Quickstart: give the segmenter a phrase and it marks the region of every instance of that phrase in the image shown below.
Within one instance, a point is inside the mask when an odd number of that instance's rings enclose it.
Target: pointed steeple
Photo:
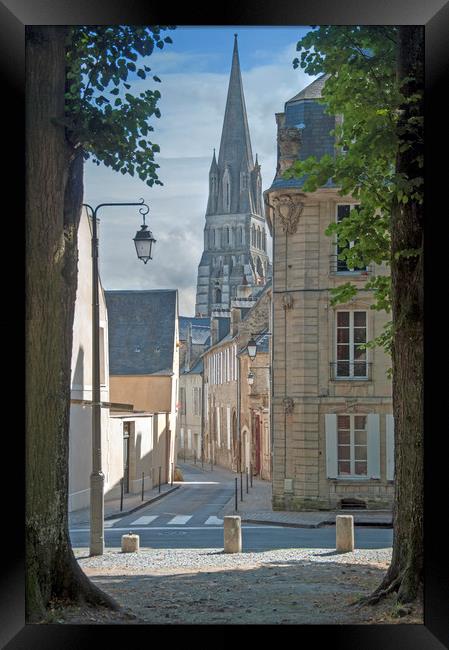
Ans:
[[[243,158],[244,158],[251,169],[253,166],[253,159],[247,117],[239,59],[237,39],[237,34],[234,34],[234,45],[231,72],[229,84],[221,139],[218,162],[220,169],[226,163],[231,163],[236,162],[239,169]]]
[[[219,182],[219,171],[216,159],[215,152],[215,147],[213,150],[213,157],[209,173],[209,195],[207,209],[207,214],[214,214],[217,209],[218,190]]]
[[[220,193],[218,201],[218,212],[223,205],[223,211],[237,212],[244,211],[240,206],[241,192],[241,174],[243,170],[250,173],[254,166],[248,124],[238,52],[237,34],[235,34],[230,78],[218,159],[220,174],[224,175],[226,166],[229,170],[225,184],[220,177]],[[245,200],[245,209],[252,202]],[[228,194],[230,190],[230,201],[228,201]]]

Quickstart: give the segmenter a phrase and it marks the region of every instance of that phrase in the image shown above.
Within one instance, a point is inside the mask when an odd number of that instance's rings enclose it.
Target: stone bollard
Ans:
[[[132,534],[131,532],[122,536],[122,552],[135,552],[139,551],[139,543],[140,539],[138,534]]]
[[[336,548],[337,552],[349,552],[354,550],[354,519],[352,515],[336,515]]]
[[[224,553],[242,553],[242,548],[241,521],[241,516],[224,516]]]

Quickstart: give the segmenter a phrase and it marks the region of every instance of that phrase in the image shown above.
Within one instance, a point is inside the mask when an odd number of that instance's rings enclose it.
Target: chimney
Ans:
[[[234,338],[238,332],[238,323],[240,322],[241,318],[241,312],[239,308],[237,307],[232,307],[231,305],[231,334]]]
[[[216,316],[211,315],[210,322],[210,332],[211,346],[215,345],[218,341],[218,335],[219,331],[218,322],[218,317]]]

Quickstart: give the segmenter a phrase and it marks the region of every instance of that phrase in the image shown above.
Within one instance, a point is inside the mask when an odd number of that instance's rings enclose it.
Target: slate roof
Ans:
[[[202,317],[191,317],[179,316],[179,340],[183,341],[187,340],[188,327],[189,323],[193,326],[206,327],[210,330],[210,318],[208,317],[200,318]]]
[[[210,338],[210,327],[205,327],[203,326],[191,325],[192,344],[197,345],[203,345],[207,344]]]
[[[108,317],[109,351],[110,375],[171,375],[173,371],[173,359],[175,344],[175,328],[177,313],[177,290],[119,290],[105,292]]]
[[[323,74],[292,98],[285,103],[285,127],[293,127],[300,128],[302,137],[298,156],[299,160],[304,160],[311,156],[315,156],[318,160],[326,154],[333,157],[335,153],[335,137],[329,134],[335,127],[335,116],[326,113],[326,105],[318,101],[322,95],[322,90],[329,75]],[[285,179],[276,176],[271,186],[272,189],[283,188],[299,188],[303,186],[306,176],[296,179]],[[323,187],[336,187],[330,178]]]
[[[192,368],[185,373],[183,374],[201,374],[203,371],[204,366],[202,358],[199,358]]]

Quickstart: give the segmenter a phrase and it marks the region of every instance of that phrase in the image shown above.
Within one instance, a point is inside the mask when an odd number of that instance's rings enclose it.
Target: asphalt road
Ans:
[[[223,548],[223,525],[217,514],[233,495],[234,486],[230,481],[221,481],[218,473],[203,474],[198,471],[185,476],[185,481],[178,490],[154,503],[131,514],[105,522],[105,547],[121,547],[121,535],[131,532],[140,534],[140,548]],[[268,525],[242,524],[242,545],[244,551],[260,551],[285,548],[312,548],[335,549],[335,526],[314,529]],[[381,528],[355,527],[355,547],[369,549],[392,547],[392,530]],[[70,528],[72,547],[89,547],[89,528],[85,524]]]

